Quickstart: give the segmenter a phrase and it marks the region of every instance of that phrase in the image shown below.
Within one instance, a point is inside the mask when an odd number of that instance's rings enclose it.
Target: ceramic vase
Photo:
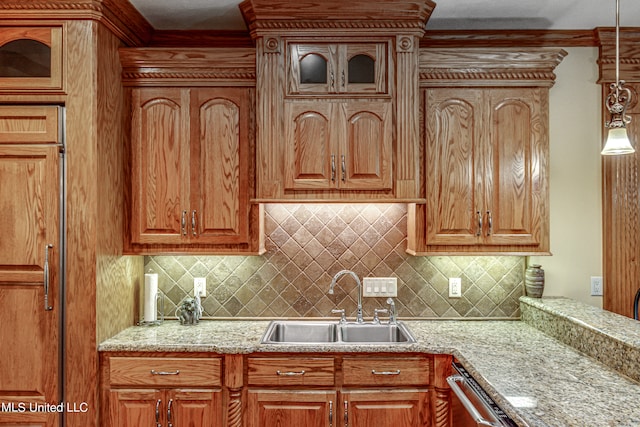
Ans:
[[[542,297],[543,292],[544,288],[544,284],[545,280],[544,271],[539,264],[532,264],[525,270],[525,287],[527,296],[538,298]]]

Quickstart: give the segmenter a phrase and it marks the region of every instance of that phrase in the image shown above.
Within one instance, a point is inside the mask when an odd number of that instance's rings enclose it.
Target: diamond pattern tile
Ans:
[[[166,294],[166,314],[171,317],[181,300],[192,293],[193,278],[207,277],[207,295],[203,300],[204,317],[230,317],[256,318],[271,317],[330,317],[332,308],[345,308],[349,316],[355,316],[357,294],[355,283],[348,275],[340,279],[333,295],[326,294],[333,274],[342,269],[354,270],[361,278],[368,276],[390,276],[398,278],[398,297],[395,301],[399,316],[405,318],[516,318],[520,316],[518,298],[523,295],[525,258],[513,256],[449,256],[415,257],[406,254],[406,207],[402,204],[280,204],[266,206],[265,224],[267,253],[261,256],[145,256],[145,271],[153,270],[159,274],[160,289]],[[448,277],[462,277],[463,298],[448,299]],[[386,306],[384,298],[365,298],[363,302],[365,317],[372,316],[374,308]]]

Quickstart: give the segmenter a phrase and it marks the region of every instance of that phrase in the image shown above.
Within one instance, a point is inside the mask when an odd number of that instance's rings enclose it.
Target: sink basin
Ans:
[[[342,341],[350,343],[370,343],[374,342],[378,343],[407,343],[416,342],[404,324],[400,323],[391,325],[387,324],[348,324],[341,326],[341,337]]]
[[[289,320],[275,321],[270,323],[262,338],[261,343],[266,344],[351,344],[355,343],[366,344],[407,344],[416,342],[411,333],[404,323],[400,322],[394,325],[365,323],[364,324],[352,323],[342,324],[330,321],[324,322]]]
[[[262,339],[262,343],[331,343],[337,341],[337,323],[329,322],[284,321],[272,321],[269,325]]]

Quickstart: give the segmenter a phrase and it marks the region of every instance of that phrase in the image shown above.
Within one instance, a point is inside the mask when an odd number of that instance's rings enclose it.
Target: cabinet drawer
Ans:
[[[427,385],[429,382],[429,364],[428,359],[416,357],[414,358],[359,358],[345,357],[343,361],[343,385]]]
[[[166,386],[170,387],[185,386],[201,386],[208,387],[221,385],[221,362],[219,358],[155,358],[133,357],[111,357],[109,370],[110,376],[110,386],[145,386]]]
[[[334,362],[333,358],[248,358],[248,381],[249,385],[322,385],[330,386],[334,384]]]

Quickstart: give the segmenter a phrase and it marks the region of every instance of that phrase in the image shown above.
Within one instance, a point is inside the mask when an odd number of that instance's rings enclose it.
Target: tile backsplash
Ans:
[[[416,257],[406,254],[406,206],[402,204],[271,204],[265,210],[266,254],[259,256],[145,256],[145,271],[152,270],[159,274],[159,287],[166,294],[166,316],[173,317],[176,307],[185,296],[192,295],[194,277],[207,277],[207,296],[202,299],[203,317],[224,318],[316,317],[332,316],[331,309],[344,307],[351,318],[355,315],[357,293],[355,281],[348,275],[340,278],[332,296],[327,293],[333,275],[343,269],[353,270],[360,277],[398,277],[397,312],[401,318],[520,318],[519,297],[524,294],[524,280],[525,258],[514,256],[446,256]],[[363,298],[364,318],[372,316],[374,308],[386,307],[385,298]],[[462,298],[448,298],[448,277],[462,277]]]

